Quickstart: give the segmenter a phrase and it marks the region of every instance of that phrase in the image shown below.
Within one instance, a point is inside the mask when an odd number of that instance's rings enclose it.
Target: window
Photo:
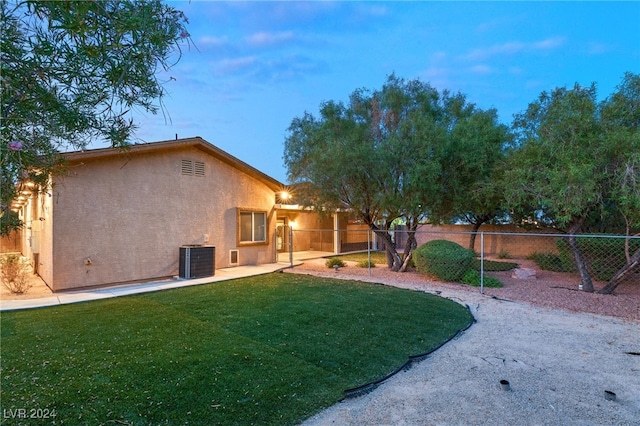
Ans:
[[[181,162],[181,175],[198,176],[202,177],[205,176],[205,167],[204,162],[201,162],[192,160],[182,159]]]
[[[239,216],[239,243],[262,243],[266,242],[266,212],[256,211],[240,211]]]

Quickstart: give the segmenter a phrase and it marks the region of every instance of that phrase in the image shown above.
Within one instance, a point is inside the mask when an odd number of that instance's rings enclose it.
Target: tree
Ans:
[[[284,159],[291,183],[305,183],[316,206],[332,209],[351,209],[384,241],[389,267],[395,271],[405,271],[415,247],[415,232],[418,226],[435,212],[441,210],[440,204],[443,187],[442,168],[447,135],[463,112],[471,108],[461,94],[452,95],[445,91],[441,95],[437,90],[418,80],[406,81],[391,74],[381,90],[371,92],[363,89],[357,90],[350,96],[348,105],[331,101],[321,104],[319,119],[308,113],[293,120],[286,139]],[[406,224],[409,237],[401,257],[389,231],[391,224],[399,217]]]
[[[600,105],[596,102],[596,86],[584,87],[576,85],[571,89],[559,88],[550,93],[544,92],[523,113],[516,115],[513,126],[517,134],[518,149],[510,157],[506,178],[509,183],[505,195],[514,215],[521,216],[531,215],[565,233],[585,291],[595,291],[586,263],[577,243],[576,235],[581,233],[596,220],[607,220],[613,210],[637,223],[637,183],[636,174],[639,151],[636,115],[629,116],[629,110],[637,114],[638,94],[629,87],[637,83],[637,76],[627,75],[620,91]],[[625,90],[633,95],[621,95]]]
[[[156,75],[159,67],[169,70],[181,57],[181,44],[189,42],[189,35],[185,27],[187,20],[183,13],[157,0],[126,1],[116,0],[86,1],[12,1],[0,0],[2,35],[0,40],[1,72],[0,162],[2,178],[0,186],[2,235],[19,225],[10,211],[11,202],[27,183],[46,190],[50,173],[59,172],[61,147],[83,148],[90,142],[100,138],[106,140],[114,147],[127,147],[136,127],[129,115],[132,109],[138,108],[156,114],[161,107],[165,88]]]
[[[518,152],[512,157],[514,168],[508,171],[507,179],[511,184],[505,193],[515,210],[524,206],[535,205],[538,211],[543,212],[554,227],[568,233],[568,241],[585,290],[593,292],[593,285],[583,257],[579,250],[575,235],[580,232],[589,212],[598,206],[602,198],[602,169],[598,151],[601,147],[597,125],[595,84],[587,88],[576,85],[573,89],[559,88],[550,93],[543,92],[537,101],[531,104],[525,112],[515,117],[514,128],[518,131],[522,145]]]
[[[612,176],[610,194],[615,209],[623,218],[626,238],[625,249],[626,265],[620,270],[616,272],[609,282],[599,293],[612,293],[619,284],[634,271],[640,267],[640,249],[630,253],[629,235],[640,235],[640,75],[630,73],[626,73],[622,82],[614,93],[602,103],[600,108],[604,139],[610,145],[608,162],[610,166],[609,174]]]
[[[498,122],[496,109],[483,110],[470,106],[465,114],[455,124],[448,136],[446,147],[447,151],[443,158],[446,163],[442,165],[442,179],[445,187],[442,193],[442,211],[438,212],[439,220],[459,221],[466,222],[473,225],[469,246],[470,250],[474,251],[477,232],[481,225],[505,215],[503,207],[504,200],[501,182],[502,165],[506,157],[506,148],[512,139],[508,127]]]

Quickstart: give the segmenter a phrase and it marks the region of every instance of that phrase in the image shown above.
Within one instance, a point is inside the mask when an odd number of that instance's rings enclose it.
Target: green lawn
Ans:
[[[484,259],[484,271],[504,271],[513,269],[518,267],[517,263],[505,261],[498,261],[488,260]],[[351,253],[343,255],[333,256],[346,261],[353,261],[366,263],[368,259],[368,252],[359,252],[357,253]],[[384,251],[371,251],[371,260],[374,264],[382,267],[386,267],[386,256]],[[480,259],[476,258],[474,261],[474,268],[480,271]]]
[[[366,263],[368,259],[368,254],[365,250],[365,252],[350,253],[348,254],[333,256],[346,261],[364,262]],[[384,251],[372,251],[370,255],[371,255],[371,261],[376,265],[386,267],[387,262],[386,255]]]
[[[451,301],[416,292],[375,285],[290,274],[273,274],[193,287],[49,308],[1,313],[1,394],[4,413],[19,409],[55,411],[55,424],[133,424],[137,425],[218,424],[295,424],[341,399],[344,390],[378,379],[403,364],[408,356],[429,351],[473,321],[467,309]],[[52,420],[36,420],[33,424],[52,424]]]

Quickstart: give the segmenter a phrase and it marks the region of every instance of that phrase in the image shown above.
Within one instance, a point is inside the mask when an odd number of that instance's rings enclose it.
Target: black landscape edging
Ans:
[[[431,354],[452,340],[456,339],[464,332],[470,328],[476,321],[475,317],[471,314],[473,319],[466,327],[462,329],[438,346],[425,353],[409,356],[408,360],[400,367],[383,377],[379,379],[360,386],[348,389],[343,392],[343,397],[339,401],[341,402],[347,399],[350,399],[365,395],[373,391],[381,384],[401,371],[407,371],[415,364],[424,360]],[[465,305],[470,314],[471,312],[469,306]]]

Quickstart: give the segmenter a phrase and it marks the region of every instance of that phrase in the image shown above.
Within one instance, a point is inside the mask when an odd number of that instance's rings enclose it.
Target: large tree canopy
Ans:
[[[2,233],[8,232],[15,224],[8,209],[22,183],[31,182],[44,189],[49,175],[59,162],[57,154],[61,147],[82,148],[95,139],[104,139],[116,148],[128,145],[136,127],[130,116],[131,109],[137,108],[152,113],[159,111],[164,93],[163,84],[157,77],[158,68],[168,69],[180,59],[182,43],[188,43],[187,20],[183,13],[157,0],[45,1],[12,1],[0,0],[2,35],[0,42],[1,68],[1,103],[0,142]]]
[[[586,265],[574,235],[604,223],[617,223],[616,218],[624,217],[628,230],[640,224],[637,208],[640,204],[638,181],[638,161],[640,150],[638,127],[639,122],[640,80],[639,75],[627,74],[616,92],[600,104],[596,101],[596,86],[584,87],[576,85],[571,89],[559,88],[549,93],[544,91],[535,102],[531,103],[526,111],[516,116],[514,122],[519,146],[510,158],[510,167],[506,174],[506,198],[516,216],[531,216],[566,233],[585,291],[593,291],[593,285]]]
[[[511,141],[511,135],[507,126],[499,123],[496,110],[492,109],[485,111],[473,108],[453,126],[447,138],[446,151],[443,159],[441,179],[443,183],[441,210],[436,212],[438,221],[466,222],[473,225],[469,246],[469,250],[474,250],[476,233],[481,225],[505,217],[501,174],[506,156],[506,148]]]
[[[451,206],[460,204],[458,197],[444,196],[452,190],[451,185],[465,185],[469,188],[473,187],[473,170],[478,171],[491,150],[482,148],[482,154],[471,152],[481,145],[504,137],[504,130],[495,122],[495,111],[483,111],[468,103],[463,95],[440,92],[420,80],[406,81],[391,74],[383,88],[377,91],[357,90],[351,95],[347,105],[332,101],[321,104],[319,119],[308,113],[293,120],[286,139],[284,159],[291,183],[305,183],[304,187],[310,191],[309,197],[317,207],[350,209],[384,241],[390,268],[397,271],[406,269],[415,245],[414,232],[422,220],[446,214],[452,216]],[[389,233],[391,224],[399,218],[407,225],[409,237],[401,257]],[[457,147],[465,150],[465,160],[452,165],[458,153]],[[479,178],[485,178],[488,174],[483,172]]]

